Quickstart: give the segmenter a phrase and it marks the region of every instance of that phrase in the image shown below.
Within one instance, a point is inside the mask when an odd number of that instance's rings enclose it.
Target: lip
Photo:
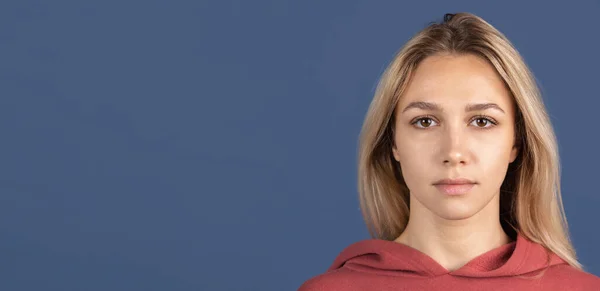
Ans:
[[[471,190],[475,185],[476,184],[439,184],[434,186],[436,187],[436,188],[445,194],[450,195],[461,195],[465,194]]]
[[[471,180],[464,178],[457,178],[455,179],[443,179],[438,181],[434,183],[434,186],[440,191],[447,195],[461,195],[465,194],[471,190],[477,183]]]
[[[434,185],[439,185],[444,184],[453,185],[472,184],[476,184],[476,182],[466,178],[456,178],[454,179],[441,179],[434,183]]]

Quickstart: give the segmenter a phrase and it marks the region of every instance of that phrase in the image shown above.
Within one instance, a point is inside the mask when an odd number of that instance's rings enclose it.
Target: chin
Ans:
[[[437,205],[431,209],[434,214],[441,218],[448,220],[460,220],[467,219],[473,216],[481,210],[467,203],[462,203],[458,201],[451,201],[453,202],[448,202],[443,205]]]
[[[464,196],[454,197],[443,195],[436,191],[428,192],[423,191],[422,193],[427,193],[424,195],[411,195],[411,211],[425,212],[420,214],[431,215],[447,220],[463,220],[471,218],[487,208],[494,207],[490,202],[495,198],[481,195],[480,192],[476,192],[470,193]]]

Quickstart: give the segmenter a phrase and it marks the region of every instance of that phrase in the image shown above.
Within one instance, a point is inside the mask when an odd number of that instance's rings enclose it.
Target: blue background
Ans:
[[[0,290],[294,290],[305,280],[324,271],[344,247],[368,236],[358,206],[356,183],[356,151],[358,134],[378,78],[396,51],[415,33],[448,12],[468,11],[479,15],[506,34],[522,54],[539,81],[558,136],[563,170],[563,197],[575,247],[586,270],[600,276],[598,167],[599,163],[598,81],[600,64],[599,1],[577,1],[564,6],[551,2],[502,1],[492,4],[475,1],[427,1],[403,3],[399,1],[54,1],[0,1]]]

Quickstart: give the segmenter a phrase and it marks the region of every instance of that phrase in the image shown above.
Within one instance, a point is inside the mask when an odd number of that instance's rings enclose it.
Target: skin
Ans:
[[[437,55],[428,57],[421,62],[397,105],[394,137],[393,156],[400,164],[403,177],[410,192],[410,210],[409,221],[405,230],[395,241],[416,249],[427,255],[449,271],[458,269],[479,255],[512,241],[502,229],[499,218],[499,198],[500,188],[509,166],[517,157],[518,149],[515,145],[515,107],[510,93],[492,65],[479,56],[468,55]],[[433,183],[444,178],[466,178],[476,182],[473,188],[464,195],[450,196],[439,190]],[[412,108],[404,110],[411,102],[427,102],[436,104],[438,108]],[[494,103],[500,108],[488,107],[466,112],[467,104]]]

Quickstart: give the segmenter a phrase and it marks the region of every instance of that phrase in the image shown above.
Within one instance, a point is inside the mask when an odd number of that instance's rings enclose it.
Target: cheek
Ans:
[[[510,162],[510,157],[512,146],[513,145],[493,143],[480,147],[477,151],[478,162],[476,167],[479,169],[480,178],[489,181],[489,184],[494,186],[499,186],[503,181]]]
[[[473,174],[477,173],[482,174],[477,178],[486,179],[495,179],[501,182],[503,179],[509,164],[512,147],[511,139],[509,137],[510,133],[506,132],[499,135],[474,137],[467,142],[462,149],[470,159],[469,172]],[[402,167],[402,171],[407,184],[421,180],[431,175],[437,157],[435,156],[440,147],[439,140],[432,138],[413,138],[396,139],[397,149],[397,157]]]
[[[419,142],[404,141],[400,145],[398,153],[399,153],[399,161],[401,166],[402,174],[407,185],[407,186],[413,190],[424,185],[428,185],[431,183],[432,165],[430,161],[432,161],[435,150],[434,144]]]

